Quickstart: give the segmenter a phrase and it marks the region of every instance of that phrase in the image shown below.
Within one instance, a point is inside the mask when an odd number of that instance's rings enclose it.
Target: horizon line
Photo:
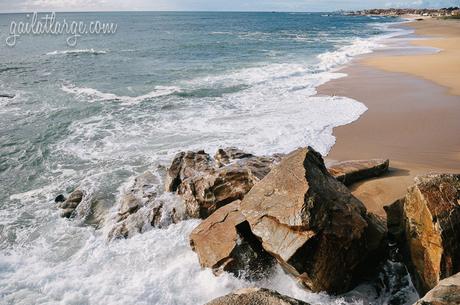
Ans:
[[[114,13],[153,12],[162,12],[166,13],[171,12],[186,13],[190,12],[201,13],[325,13],[348,12],[378,9],[389,9],[387,10],[396,9],[422,9],[437,9],[450,8],[448,7],[426,7],[422,8],[418,7],[405,7],[403,8],[390,7],[386,8],[372,8],[350,9],[324,10],[298,11],[267,10],[246,10],[248,11],[240,10],[135,10],[137,9],[131,10],[74,10],[70,11],[62,10],[46,10],[42,9],[38,10],[31,10],[9,11],[0,11],[0,14],[17,14],[40,13],[107,13]]]

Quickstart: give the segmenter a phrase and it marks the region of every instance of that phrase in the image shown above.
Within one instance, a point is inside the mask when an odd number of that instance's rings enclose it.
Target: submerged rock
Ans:
[[[166,185],[166,191],[176,191],[184,200],[186,207],[187,214],[191,217],[198,218],[206,218],[219,208],[236,200],[241,200],[244,196],[253,186],[256,183],[268,174],[275,163],[280,160],[280,156],[268,157],[260,157],[245,153],[235,148],[219,149],[214,159],[203,151],[193,152],[182,152],[177,154],[167,172]]]
[[[451,276],[460,271],[460,175],[442,174],[433,174],[415,178],[415,185],[410,187],[404,199],[386,208],[388,215],[388,224],[391,234],[395,236],[403,251],[416,288],[422,295],[437,285],[441,279]]]
[[[76,190],[70,194],[69,198],[62,202],[58,205],[61,210],[61,217],[68,218],[74,217],[74,213],[79,204],[81,203],[85,195],[85,193],[81,190],[78,189]],[[62,200],[63,199],[60,194],[56,199]]]
[[[441,281],[421,299],[413,305],[449,305],[460,304],[460,273],[456,274]]]
[[[220,297],[206,304],[207,305],[309,305],[309,304],[299,300],[279,294],[279,293],[267,289],[257,288],[244,288],[246,289],[241,289],[222,297]]]
[[[6,98],[11,99],[15,97],[15,95],[13,94],[0,93],[0,98]]]
[[[332,165],[327,168],[330,174],[343,183],[348,186],[359,181],[368,179],[380,176],[387,172],[389,168],[389,160],[377,159],[370,160],[356,160],[339,162]]]
[[[160,181],[152,172],[148,171],[135,178],[133,185],[128,191],[121,195],[117,215],[115,219],[115,224],[108,234],[108,239],[122,238],[126,238],[138,233],[140,233],[153,226],[159,228],[165,227],[172,223],[176,223],[183,218],[182,214],[169,200],[167,204],[159,195],[163,192],[160,189]]]
[[[370,216],[361,202],[353,196],[345,186],[330,175],[325,166],[321,155],[310,148],[297,150],[287,156],[261,181],[246,195],[241,204],[241,212],[249,223],[252,233],[260,239],[265,250],[277,259],[284,269],[293,275],[303,284],[313,291],[326,291],[330,293],[340,293],[349,290],[361,271],[360,265],[372,270],[377,258],[375,251],[382,246],[385,234],[385,227],[377,217]]]
[[[197,253],[201,266],[205,268],[211,268],[216,276],[223,271],[231,272],[238,276],[242,276],[246,278],[256,278],[262,276],[273,264],[273,260],[263,249],[260,243],[250,231],[249,226],[244,217],[239,211],[240,201],[235,201],[219,209],[201,223],[190,235],[190,241],[192,249]]]

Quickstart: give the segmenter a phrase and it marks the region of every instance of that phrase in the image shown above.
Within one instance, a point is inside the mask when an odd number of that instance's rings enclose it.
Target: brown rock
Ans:
[[[264,249],[275,257],[286,270],[298,278],[300,282],[314,291],[326,291],[330,293],[340,293],[350,289],[358,272],[358,266],[367,262],[368,269],[372,268],[368,255],[374,251],[376,246],[381,244],[380,240],[370,241],[371,237],[380,238],[385,235],[384,226],[376,225],[379,220],[368,215],[363,204],[353,196],[345,186],[330,175],[325,167],[321,155],[312,149],[298,149],[287,156],[261,181],[246,195],[241,204],[241,211],[249,223],[252,231],[262,242]]]
[[[348,186],[359,181],[376,177],[380,176],[387,172],[389,168],[389,160],[377,159],[370,160],[345,161],[336,163],[328,167],[328,170],[330,174],[343,183]]]
[[[201,173],[208,173],[214,169],[213,161],[208,154],[203,151],[193,152],[181,152],[177,154],[173,160],[171,165],[167,171],[166,180],[165,185],[166,191],[172,192],[176,191],[181,183],[186,179],[194,176]]]
[[[242,168],[238,166],[231,165],[219,169],[212,174],[195,176],[184,181],[179,188],[178,193],[184,200],[186,207],[187,214],[191,217],[198,218],[206,218],[219,208],[235,200],[242,199],[247,192],[254,186],[254,178],[251,173],[247,168]]]
[[[252,234],[247,223],[239,210],[240,205],[240,201],[235,201],[219,209],[201,223],[190,235],[190,242],[193,250],[197,253],[200,263],[203,268],[209,268],[213,269],[214,274],[218,275],[223,271],[231,272],[238,275],[250,278],[258,277],[264,273],[270,266],[273,262],[272,258],[263,250],[259,242]]]
[[[403,204],[403,214],[400,225],[404,227],[403,238],[405,242],[404,246],[408,255],[409,265],[417,290],[422,294],[435,287],[441,279],[451,276],[460,271],[460,175],[442,174],[434,174],[416,178],[413,186],[409,188]]]
[[[246,289],[241,289],[222,297],[215,299],[205,305],[309,305],[309,304],[299,300],[285,296],[273,291],[267,289],[257,288],[244,288]]]
[[[455,275],[441,281],[420,300],[413,305],[451,305],[460,304],[460,272]]]
[[[170,167],[167,172],[166,187],[167,191],[175,191],[184,199],[187,213],[190,217],[199,218],[206,218],[217,209],[235,200],[242,199],[247,192],[260,180],[267,175],[276,162],[280,161],[280,156],[266,157],[258,157],[235,148],[219,149],[214,160],[203,151],[195,152],[184,152],[177,154]]]

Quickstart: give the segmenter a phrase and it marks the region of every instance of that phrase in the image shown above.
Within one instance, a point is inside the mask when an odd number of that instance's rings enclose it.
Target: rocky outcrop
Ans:
[[[137,233],[141,233],[150,227],[155,227],[160,228],[165,227],[172,223],[176,223],[183,218],[182,212],[178,211],[178,207],[172,205],[172,200],[168,200],[167,204],[160,196],[163,192],[160,188],[159,179],[152,172],[148,171],[135,178],[133,185],[127,191],[121,195],[118,208],[118,212],[115,218],[115,224],[108,234],[109,239],[120,238],[127,238]]]
[[[380,176],[387,172],[389,168],[389,160],[377,159],[373,159],[367,160],[346,161],[335,163],[329,166],[328,170],[335,178],[343,183],[348,186],[359,181],[368,179]]]
[[[455,275],[441,281],[421,299],[413,305],[449,305],[460,304],[460,272]]]
[[[60,195],[56,197],[55,202],[59,203],[58,206],[61,210],[60,216],[66,218],[70,218],[74,216],[75,215],[75,211],[80,203],[81,203],[85,195],[85,193],[81,190],[78,189],[76,190],[70,194],[69,198],[65,199],[64,195]]]
[[[326,291],[330,293],[340,293],[350,289],[359,275],[360,266],[366,265],[368,269],[372,269],[374,251],[381,246],[385,233],[385,227],[378,218],[370,216],[361,202],[353,196],[345,186],[330,175],[325,166],[321,155],[312,149],[298,149],[287,156],[261,181],[246,195],[241,204],[241,211],[248,222],[252,232],[262,243],[263,248],[278,260],[284,269],[296,277],[302,283],[313,291]]]
[[[231,272],[239,276],[250,278],[261,277],[273,264],[273,260],[263,249],[259,241],[253,236],[245,219],[239,210],[240,205],[240,201],[235,201],[219,209],[201,223],[190,235],[190,242],[193,250],[197,253],[200,263],[203,268],[211,268],[216,276],[223,271]]]
[[[422,295],[437,285],[441,279],[451,276],[460,271],[460,175],[440,174],[434,174],[415,178],[415,184],[409,188],[404,199],[387,208],[388,218],[388,225],[390,232],[399,243],[405,257],[415,285],[418,291]]]
[[[246,289],[241,289],[222,297],[216,299],[206,304],[207,305],[262,305],[309,305],[309,304],[299,300],[285,296],[273,291],[267,289],[257,288],[244,288]]]
[[[259,157],[246,153],[234,148],[219,149],[214,159],[203,151],[193,152],[182,152],[177,154],[167,172],[166,185],[166,191],[176,191],[184,200],[187,214],[191,217],[196,218],[206,218],[219,208],[236,200],[241,200],[248,191],[271,170],[272,166],[279,160],[279,157]]]

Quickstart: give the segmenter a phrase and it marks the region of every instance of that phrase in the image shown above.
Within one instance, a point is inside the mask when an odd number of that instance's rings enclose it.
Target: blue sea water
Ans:
[[[346,76],[336,71],[359,55],[369,53],[382,46],[382,39],[397,35],[398,31],[387,26],[400,20],[390,18],[362,17],[315,13],[223,13],[139,12],[135,13],[75,13],[57,14],[57,19],[111,22],[118,24],[117,32],[111,35],[78,37],[78,46],[68,48],[65,35],[20,36],[14,48],[5,44],[11,21],[27,20],[25,14],[0,14],[0,93],[14,96],[0,98],[0,304],[200,304],[238,288],[252,285],[268,287],[315,304],[361,304],[360,301],[305,292],[280,270],[276,270],[271,278],[253,284],[226,274],[216,279],[209,270],[200,270],[197,258],[188,245],[188,235],[199,221],[189,220],[162,230],[152,229],[131,239],[107,243],[106,232],[116,208],[118,195],[132,178],[146,170],[166,165],[179,150],[204,148],[212,154],[218,147],[235,146],[257,154],[288,152],[300,146],[312,145],[325,156],[334,143],[333,128],[356,120],[366,109],[365,105],[350,98],[337,96],[316,96],[316,87],[330,80]],[[103,202],[96,218],[90,206],[84,218],[71,221],[61,219],[53,201],[57,194],[70,191],[77,187],[85,189],[93,201]],[[178,199],[170,195],[171,202]]]

